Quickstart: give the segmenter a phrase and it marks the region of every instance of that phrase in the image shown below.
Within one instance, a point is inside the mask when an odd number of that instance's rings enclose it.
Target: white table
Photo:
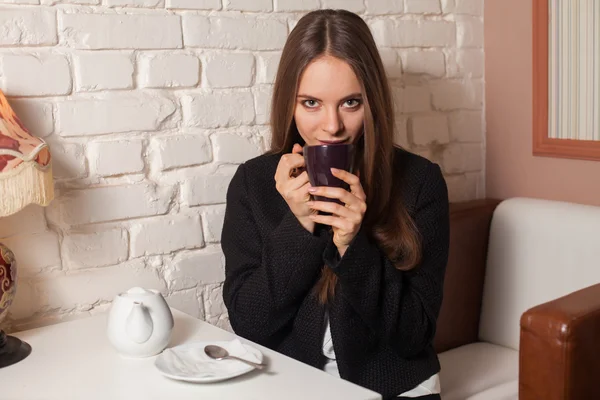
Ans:
[[[231,380],[209,384],[195,384],[172,380],[162,376],[154,366],[155,357],[140,359],[126,359],[119,356],[109,343],[106,334],[106,313],[96,316],[25,331],[13,334],[29,343],[33,349],[32,354],[18,364],[0,369],[0,399],[7,400],[124,399],[130,400],[139,399],[182,399],[206,400],[211,399],[291,399],[329,399],[380,400],[381,395],[330,375],[276,352],[248,341],[241,339],[261,350],[269,367],[262,371],[256,370]],[[173,309],[175,326],[169,347],[196,340],[211,341],[234,339],[235,335]]]

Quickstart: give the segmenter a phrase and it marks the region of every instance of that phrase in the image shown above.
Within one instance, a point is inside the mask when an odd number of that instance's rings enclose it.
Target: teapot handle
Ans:
[[[151,337],[153,330],[153,323],[148,310],[143,304],[142,302],[134,302],[126,321],[126,333],[131,340],[139,344],[144,343]]]

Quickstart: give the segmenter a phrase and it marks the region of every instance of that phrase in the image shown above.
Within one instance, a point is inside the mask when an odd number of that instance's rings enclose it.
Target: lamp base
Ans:
[[[6,367],[18,363],[27,357],[31,352],[31,346],[17,338],[12,336],[8,336],[0,329],[0,368]]]

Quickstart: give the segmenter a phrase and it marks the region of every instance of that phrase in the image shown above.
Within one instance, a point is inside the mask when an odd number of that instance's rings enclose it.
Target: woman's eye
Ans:
[[[313,108],[317,106],[318,105],[317,101],[313,100],[305,100],[304,103],[305,106],[309,108]]]
[[[358,106],[360,104],[360,100],[358,99],[349,99],[344,102],[344,106],[349,108],[353,108]]]

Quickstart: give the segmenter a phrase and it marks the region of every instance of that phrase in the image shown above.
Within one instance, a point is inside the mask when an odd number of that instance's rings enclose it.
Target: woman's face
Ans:
[[[364,110],[361,87],[356,75],[347,63],[331,56],[324,56],[316,59],[307,66],[301,75],[294,113],[295,122],[301,136],[307,145],[314,145],[336,143],[355,143],[363,133]]]

